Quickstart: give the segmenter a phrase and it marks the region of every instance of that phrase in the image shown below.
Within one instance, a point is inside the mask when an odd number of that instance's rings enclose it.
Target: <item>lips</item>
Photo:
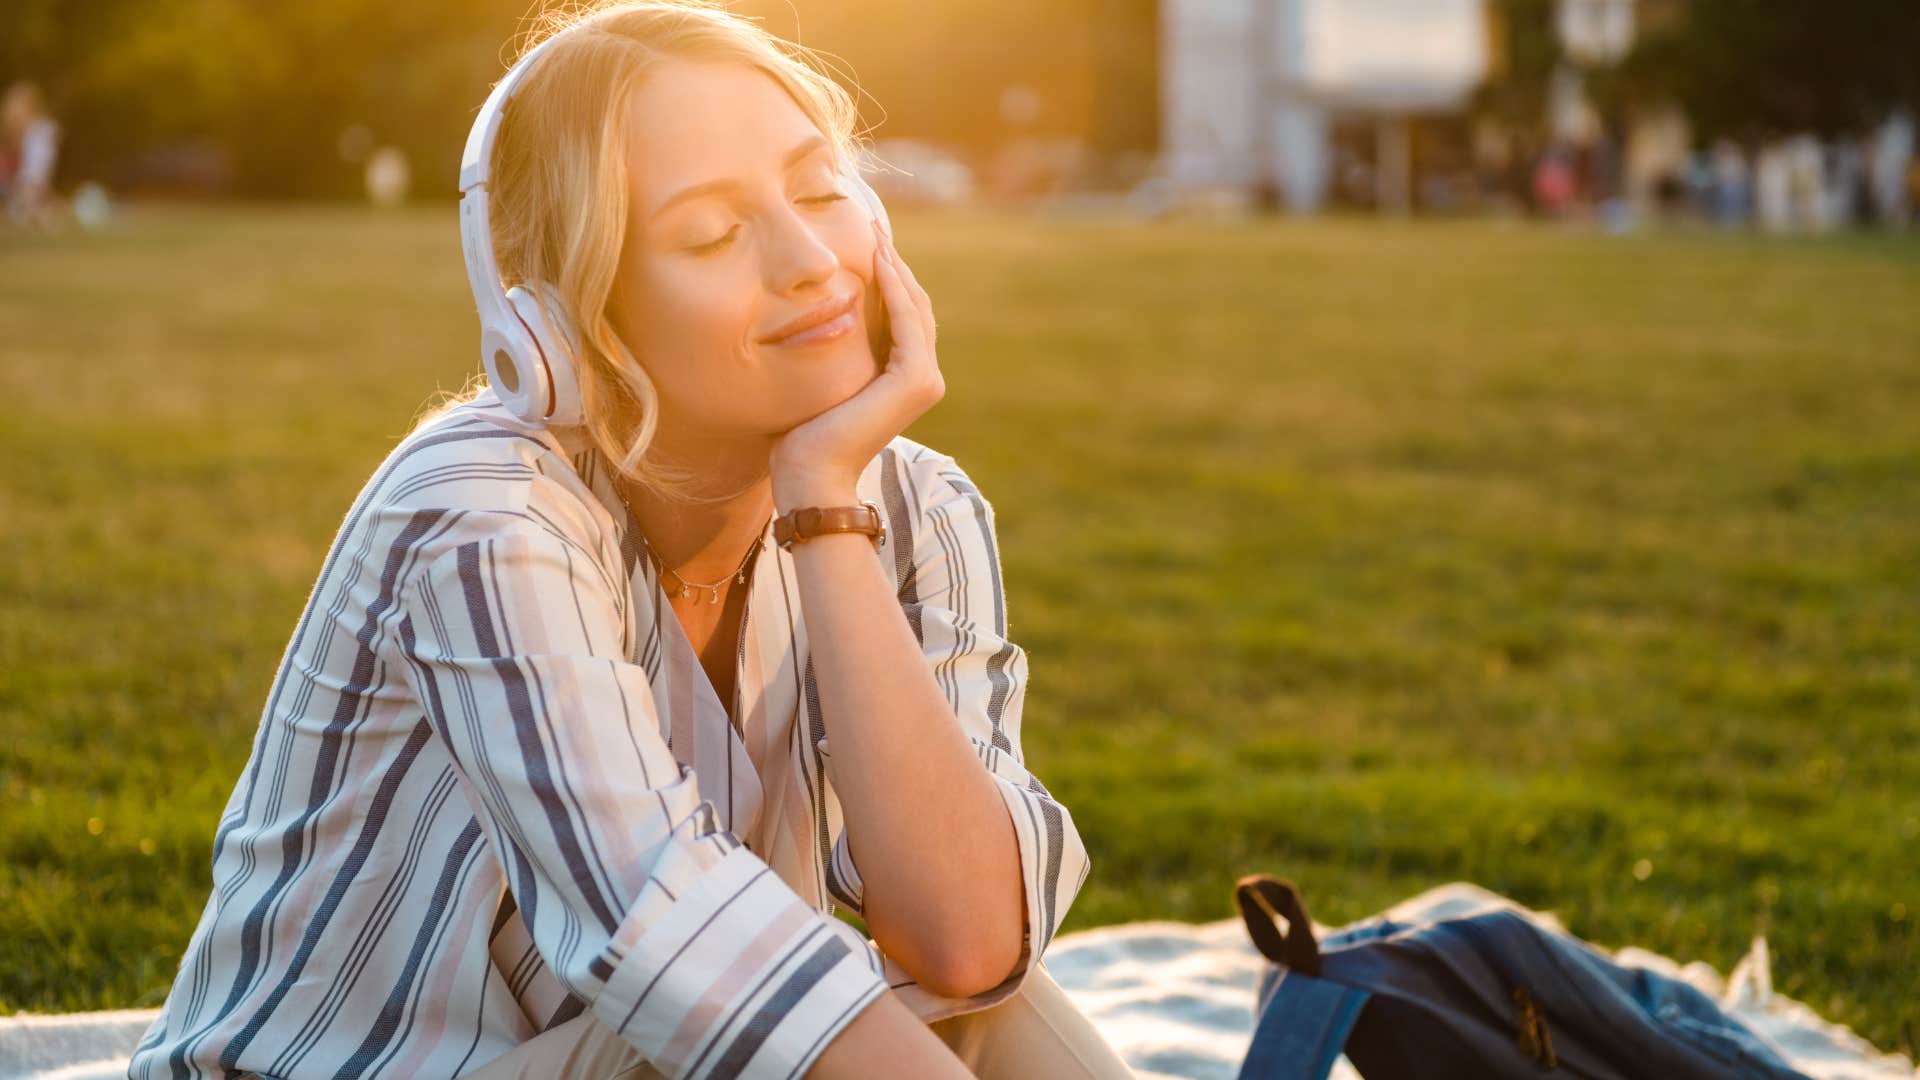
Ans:
[[[828,301],[811,309],[785,324],[769,335],[760,339],[760,344],[778,344],[810,329],[833,320],[852,311],[859,296],[855,293]]]

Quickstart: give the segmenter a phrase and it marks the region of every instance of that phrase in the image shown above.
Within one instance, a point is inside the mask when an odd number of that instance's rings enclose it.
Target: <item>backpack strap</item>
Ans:
[[[1236,883],[1235,898],[1253,943],[1271,961],[1310,975],[1320,974],[1320,954],[1310,920],[1294,884],[1265,874],[1242,876]],[[1289,931],[1283,936],[1275,924],[1276,915],[1286,919]]]

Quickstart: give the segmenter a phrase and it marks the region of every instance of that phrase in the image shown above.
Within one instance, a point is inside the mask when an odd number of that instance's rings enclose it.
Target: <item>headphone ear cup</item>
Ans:
[[[891,235],[891,224],[883,204],[878,195],[861,175],[857,165],[850,164],[843,170],[850,187],[866,208],[870,217],[880,223],[884,231]]]
[[[530,395],[531,415],[522,418],[550,427],[578,425],[583,419],[577,377],[577,336],[558,290],[548,283],[536,279],[513,287],[506,292],[507,303],[534,343],[538,354],[534,364],[538,369],[538,392]]]
[[[505,323],[483,322],[481,338],[482,361],[490,385],[510,413],[523,421],[538,423],[549,396],[546,386],[546,369],[538,347],[526,326],[510,314]]]

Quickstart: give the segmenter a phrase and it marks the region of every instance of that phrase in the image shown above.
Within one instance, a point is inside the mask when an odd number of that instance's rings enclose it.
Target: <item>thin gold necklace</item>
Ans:
[[[668,568],[655,552],[641,529],[624,492],[616,481],[611,485],[626,512],[628,525],[639,537],[652,565],[656,566],[661,574],[669,575],[680,584],[677,589],[665,593],[670,598],[686,594],[696,589],[704,589],[710,592],[709,604],[717,604],[719,587],[731,581],[743,584],[747,581],[747,569],[755,555],[763,545],[770,517],[762,526],[753,544],[748,549],[735,571],[710,584],[688,582],[676,572]]]
[[[664,575],[669,575],[680,584],[678,588],[667,592],[669,598],[702,589],[710,592],[709,604],[718,604],[718,589],[730,581],[743,584],[747,581],[747,569],[753,557],[763,545],[765,528],[764,524],[761,533],[747,551],[736,570],[712,583],[689,583],[676,572],[665,567],[642,532],[641,540],[652,562]]]

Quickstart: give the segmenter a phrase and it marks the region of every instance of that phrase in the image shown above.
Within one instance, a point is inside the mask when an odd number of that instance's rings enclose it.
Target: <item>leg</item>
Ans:
[[[663,1080],[662,1075],[609,1027],[588,1013],[551,1028],[465,1076],[474,1080],[547,1080],[554,1077],[579,1078],[583,1080]]]
[[[987,1009],[933,1022],[929,1026],[976,1076],[989,1080],[1056,1080],[1131,1080],[1132,1070],[1059,986],[1041,963],[1031,969],[1017,994]]]

